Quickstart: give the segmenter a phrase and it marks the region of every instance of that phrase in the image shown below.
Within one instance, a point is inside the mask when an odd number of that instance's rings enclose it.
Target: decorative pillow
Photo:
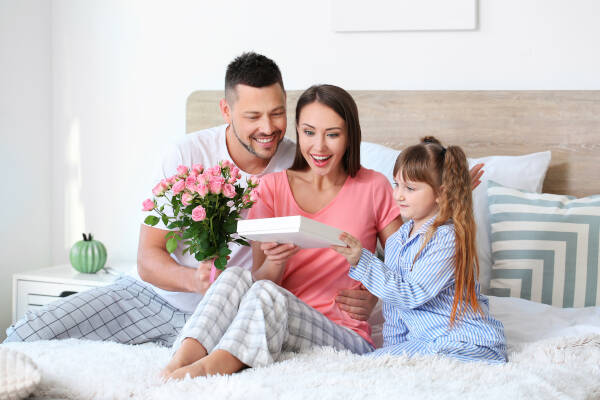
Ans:
[[[493,181],[511,187],[533,192],[541,192],[542,187],[551,158],[551,151],[546,151],[519,156],[493,156],[474,159],[468,159],[470,167],[480,163],[484,163],[484,173],[481,179],[481,183],[473,192],[473,206],[477,232],[476,238],[480,265],[480,274],[479,279],[483,291],[487,293],[490,283],[490,276],[492,268],[489,216],[488,201],[487,197],[488,181]]]
[[[484,163],[484,173],[481,179],[482,183],[473,191],[473,203],[475,220],[477,227],[477,243],[480,266],[480,274],[479,278],[482,289],[486,292],[489,287],[492,264],[489,224],[489,215],[487,197],[487,181],[492,180],[504,185],[529,191],[540,192],[551,158],[551,153],[547,151],[520,156],[493,156],[474,159],[468,158],[470,168],[479,163]],[[374,143],[361,142],[361,165],[367,168],[375,170],[385,175],[393,183],[393,168],[400,151]]]
[[[0,399],[22,399],[28,397],[39,383],[41,379],[41,375],[38,368],[29,357],[24,354],[4,346],[0,346]]]
[[[600,195],[577,199],[571,196],[533,193],[506,187],[493,182],[488,182],[488,194],[490,215],[493,264],[490,295],[518,297],[560,307],[579,307],[600,305],[599,267]]]

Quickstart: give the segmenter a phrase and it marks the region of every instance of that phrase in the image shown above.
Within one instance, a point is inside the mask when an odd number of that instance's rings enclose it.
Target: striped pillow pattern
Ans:
[[[491,242],[493,263],[489,295],[518,297],[559,307],[579,307],[600,305],[599,243],[600,239],[600,195],[577,199],[571,196],[533,193],[510,188],[488,181],[488,198],[491,228]]]

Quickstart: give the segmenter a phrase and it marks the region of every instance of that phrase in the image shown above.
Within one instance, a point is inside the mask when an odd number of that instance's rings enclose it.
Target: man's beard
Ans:
[[[238,141],[248,152],[257,157],[264,160],[268,160],[273,157],[271,156],[267,157],[260,154],[249,144],[251,143],[245,143],[237,133],[237,132],[233,123],[233,121],[232,120],[230,125],[234,134]],[[273,154],[273,156],[276,152],[278,147],[281,140],[278,140],[275,146],[275,151]],[[252,141],[251,137],[249,140]],[[279,133],[274,133],[277,134]]]

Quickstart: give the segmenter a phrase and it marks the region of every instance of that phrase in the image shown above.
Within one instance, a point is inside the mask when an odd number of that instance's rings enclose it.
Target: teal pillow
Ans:
[[[534,193],[506,187],[492,181],[488,181],[488,201],[490,214],[492,258],[493,262],[489,295],[518,297],[559,307],[579,307],[600,305],[599,263],[600,195],[576,199],[570,196]]]

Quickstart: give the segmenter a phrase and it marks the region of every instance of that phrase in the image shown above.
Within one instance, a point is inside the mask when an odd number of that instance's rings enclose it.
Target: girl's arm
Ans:
[[[450,230],[439,230],[430,241],[413,266],[411,271],[405,276],[395,272],[367,250],[361,248],[359,254],[354,253],[354,259],[345,254],[353,251],[354,246],[345,240],[349,247],[338,251],[347,257],[351,265],[356,265],[350,268],[349,277],[359,281],[373,294],[385,302],[406,309],[412,309],[418,307],[432,299],[450,284],[454,274],[454,262],[455,250],[454,233]]]
[[[280,285],[282,280],[288,258],[298,252],[301,249],[293,244],[285,244],[256,242],[252,242],[252,250],[253,260],[252,275],[254,281],[263,280],[270,280],[279,285]]]

